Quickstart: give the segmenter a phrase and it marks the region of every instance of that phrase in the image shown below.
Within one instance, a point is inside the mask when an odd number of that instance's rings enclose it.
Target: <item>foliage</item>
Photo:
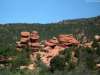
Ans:
[[[94,48],[98,47],[98,41],[94,40],[92,46]]]
[[[65,62],[63,58],[59,56],[56,56],[52,58],[50,62],[50,68],[51,72],[54,72],[56,70],[60,70],[60,71],[64,70],[65,66]]]
[[[18,49],[17,51],[15,47],[8,45],[6,46],[4,46],[0,47],[0,61],[2,61],[2,64],[7,65],[13,61],[11,60],[8,59],[10,58],[14,58],[18,53],[19,55],[19,53]]]
[[[25,66],[29,64],[30,63],[30,59],[25,56],[27,55],[22,54],[24,55],[18,55],[16,59],[14,60],[13,60],[11,69],[19,69],[21,65],[22,66]]]
[[[94,69],[94,68],[96,64],[96,60],[95,62],[96,57],[91,54],[89,54],[86,58],[86,64],[88,68],[93,69]]]
[[[100,46],[98,46],[96,52],[100,57]]]
[[[69,64],[69,70],[75,69],[75,64],[72,60]]]
[[[64,56],[65,61],[69,61],[71,57],[71,48],[66,49],[68,48],[66,48],[64,51],[65,57]]]
[[[41,61],[41,57],[40,54],[39,55],[38,53],[36,57],[37,61]]]
[[[94,35],[100,35],[100,18],[96,17],[93,18],[81,19],[67,20],[61,21],[59,25],[59,23],[43,24],[36,24],[20,23],[16,23],[0,25],[0,46],[4,45],[13,44],[11,45],[16,45],[16,41],[19,41],[20,39],[20,34],[22,31],[26,31],[33,32],[31,31],[35,30],[39,32],[40,39],[38,40],[40,41],[45,39],[46,40],[53,38],[51,37],[58,37],[60,33],[61,34],[73,34],[75,38],[81,42],[85,36],[87,38],[87,42],[89,42],[93,40]],[[79,37],[77,37],[81,34],[85,34],[83,35]]]

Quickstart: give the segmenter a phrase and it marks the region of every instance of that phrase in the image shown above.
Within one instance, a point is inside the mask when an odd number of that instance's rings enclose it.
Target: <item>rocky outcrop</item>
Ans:
[[[24,46],[28,46],[31,48],[29,49],[34,49],[34,54],[32,55],[31,53],[30,58],[31,60],[35,61],[36,59],[37,54],[40,54],[41,60],[47,64],[49,66],[50,65],[50,61],[52,58],[53,57],[57,55],[58,55],[60,50],[64,50],[66,48],[74,46],[78,46],[79,42],[74,38],[72,34],[63,34],[59,35],[60,39],[59,37],[59,42],[56,37],[54,37],[48,41],[45,40],[41,41],[41,43],[40,43],[38,42],[39,36],[37,31],[32,31],[31,35],[29,32],[21,32],[21,36],[20,43],[18,43],[17,47],[18,45],[18,50],[22,50]],[[72,53],[71,60],[75,62],[78,60],[74,57],[74,55],[75,53]],[[41,44],[41,48],[42,47],[44,51],[42,53],[40,50],[40,44]],[[29,67],[34,68],[32,66]]]
[[[89,42],[91,43],[85,43],[85,45],[83,46],[88,47],[86,46],[92,47],[93,42]]]
[[[45,43],[45,47],[44,50],[51,50],[55,48],[59,43],[56,37],[53,37],[53,38],[49,40],[49,41]]]
[[[96,41],[100,39],[100,36],[96,35],[95,34],[94,39]]]
[[[31,36],[29,32],[21,32],[21,36],[20,43],[17,44],[17,48],[18,50],[22,50],[24,46],[28,46],[32,49],[34,49],[34,51],[39,51],[40,45],[40,43],[38,43],[39,35],[38,37],[38,32],[36,31],[32,31]]]
[[[60,42],[60,46],[66,48],[74,46],[78,46],[79,44],[79,42],[74,38],[73,34],[63,34],[59,35],[60,39],[59,37]]]
[[[38,32],[37,31],[33,31],[31,34],[30,41],[28,44],[31,49],[34,49],[34,51],[39,51],[40,47],[40,43],[38,43],[39,35],[38,37]]]
[[[30,39],[30,33],[28,32],[21,32],[21,36],[20,43],[17,44],[17,49],[19,50],[23,50],[21,49],[25,46],[28,46],[28,43]]]

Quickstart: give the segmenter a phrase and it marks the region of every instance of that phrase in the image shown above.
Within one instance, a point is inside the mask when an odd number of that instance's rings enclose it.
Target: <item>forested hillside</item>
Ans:
[[[35,30],[39,32],[40,39],[39,40],[39,41],[43,40],[47,40],[55,36],[56,37],[58,37],[60,33],[61,34],[74,34],[75,38],[80,41],[82,42],[83,38],[86,38],[87,39],[87,43],[88,42],[93,40],[93,36],[96,35],[100,35],[100,16],[95,17],[83,19],[79,19],[69,20],[64,20],[58,23],[44,24],[30,24],[22,23],[6,24],[1,24],[0,27],[0,46],[3,45],[11,44],[15,45],[17,40],[18,42],[20,39],[20,32],[25,31],[32,32],[34,30],[35,32]]]

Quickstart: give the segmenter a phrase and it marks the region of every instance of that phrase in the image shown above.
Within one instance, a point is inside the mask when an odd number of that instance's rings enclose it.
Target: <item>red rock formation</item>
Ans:
[[[20,43],[19,42],[17,46],[18,48],[16,49],[21,50],[22,50],[23,47],[28,45],[28,43],[30,39],[30,33],[28,32],[21,32],[21,36]]]
[[[34,49],[34,51],[39,51],[40,47],[40,43],[38,43],[39,35],[38,37],[38,32],[36,31],[32,31],[31,38],[31,40],[28,44],[31,49]]]
[[[50,50],[55,48],[55,45],[56,47],[59,43],[56,37],[53,37],[53,38],[49,40],[49,41],[45,43],[45,47],[44,50]]]
[[[93,42],[89,42],[91,43],[85,43],[85,45],[83,46],[88,47],[86,46],[92,47]]]
[[[53,57],[59,54],[59,50],[63,50],[68,47],[74,46],[78,46],[79,42],[74,38],[72,34],[67,35],[69,34],[62,34],[58,36],[60,36],[59,40],[61,41],[58,41],[56,37],[54,37],[47,42],[48,41],[42,41],[41,43],[45,43],[45,45],[43,45],[43,47],[45,51],[46,52],[42,52],[38,51],[40,50],[40,44],[39,42],[38,44],[39,35],[38,37],[38,32],[36,31],[32,31],[31,36],[29,32],[21,32],[21,36],[20,43],[18,43],[18,48],[16,49],[22,50],[24,46],[28,46],[32,49],[34,49],[35,53],[34,51],[34,55],[30,55],[30,59],[32,60],[36,60],[37,53],[38,54],[40,54],[41,58],[41,60],[47,64],[49,66],[50,65],[50,61],[52,58]],[[72,59],[73,60],[77,61],[76,60],[74,56],[74,53]]]
[[[100,36],[96,35],[94,36],[94,40],[99,40],[100,38]]]
[[[60,40],[60,46],[65,47],[78,46],[79,42],[74,38],[73,34],[61,34],[60,36],[59,34]]]
[[[36,31],[32,31],[31,35],[31,37],[29,32],[21,32],[21,36],[20,43],[19,42],[17,46],[19,47],[16,49],[21,50],[23,50],[21,49],[25,46],[28,46],[32,49],[34,49],[34,51],[39,51],[40,43],[38,43],[39,35],[38,37],[38,32]],[[29,41],[30,39],[30,43]]]

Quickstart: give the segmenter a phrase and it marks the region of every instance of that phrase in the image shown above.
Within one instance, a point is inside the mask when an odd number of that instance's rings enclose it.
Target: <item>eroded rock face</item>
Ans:
[[[85,45],[83,46],[88,47],[86,46],[92,47],[93,42],[89,42],[91,43],[85,43]]]
[[[17,49],[21,51],[24,46],[28,46],[28,43],[30,39],[30,33],[28,32],[21,32],[21,36],[20,43],[17,44]]]
[[[35,53],[34,51],[34,55],[30,55],[30,59],[34,61],[36,60],[37,53],[38,54],[40,54],[41,60],[47,64],[49,66],[50,65],[50,61],[54,56],[58,55],[60,50],[64,50],[66,48],[73,46],[78,46],[79,42],[74,38],[72,34],[62,34],[58,36],[60,37],[59,40],[61,41],[58,41],[56,37],[54,37],[47,42],[46,40],[42,41],[41,42],[41,43],[38,42],[39,36],[38,37],[38,32],[36,31],[32,31],[31,35],[29,32],[21,32],[21,36],[20,43],[18,43],[18,49],[21,50],[22,50],[24,46],[28,46],[31,48],[29,49],[34,49]],[[71,58],[76,62],[77,61],[75,57],[74,57],[74,53],[72,53],[73,55]],[[42,48],[43,47],[44,52],[40,52],[40,43]]]
[[[26,37],[30,36],[30,33],[28,32],[21,32],[21,37]]]
[[[25,46],[29,46],[30,48],[36,50],[34,51],[39,51],[40,47],[40,43],[38,43],[39,35],[38,37],[38,32],[36,31],[32,31],[31,36],[29,32],[21,32],[21,36],[20,43],[19,42],[17,46],[19,47],[16,49],[21,50],[23,50],[21,49]]]
[[[73,34],[63,34],[59,35],[60,39],[59,37],[60,41],[60,46],[65,47],[78,46],[79,44],[79,42],[74,38]]]
[[[45,43],[45,47],[44,50],[50,50],[55,48],[55,45],[56,47],[59,43],[56,37],[53,37],[53,38],[49,40],[49,41]]]
[[[31,40],[29,44],[29,47],[32,49],[34,49],[34,51],[39,51],[40,47],[40,43],[38,43],[39,35],[38,37],[38,32],[36,31],[32,31],[31,36],[30,40],[31,38]]]
[[[96,35],[95,34],[94,39],[96,41],[100,39],[100,36]]]

